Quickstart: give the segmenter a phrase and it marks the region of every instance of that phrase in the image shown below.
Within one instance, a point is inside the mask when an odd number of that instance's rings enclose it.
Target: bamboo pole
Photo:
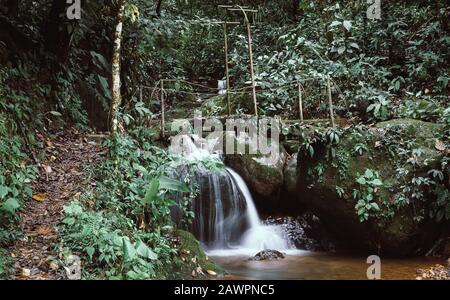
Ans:
[[[327,86],[328,96],[329,104],[330,114],[332,126],[333,128],[335,127],[334,112],[332,99],[331,86],[330,82],[330,78],[328,75],[327,80]]]
[[[224,25],[224,32],[225,58],[226,78],[226,86],[227,92],[226,90],[227,104],[228,116],[232,115],[231,114],[230,92],[230,78],[229,74],[228,55],[228,38],[227,23],[225,20]]]
[[[257,105],[256,90],[255,78],[253,60],[252,38],[251,29],[251,25],[248,18],[247,13],[246,15],[246,10],[241,7],[240,6],[240,10],[243,12],[247,29],[248,40],[248,44],[249,60],[251,77],[252,89],[252,95],[254,107],[254,112],[256,117],[258,117]]]
[[[299,112],[300,120],[303,121],[304,119],[303,115],[303,111],[302,94],[301,86],[300,82],[298,82],[298,86],[299,100]]]
[[[160,92],[161,110],[161,136],[164,140],[165,136],[165,108],[164,89],[164,82],[165,81],[161,80],[160,85]]]

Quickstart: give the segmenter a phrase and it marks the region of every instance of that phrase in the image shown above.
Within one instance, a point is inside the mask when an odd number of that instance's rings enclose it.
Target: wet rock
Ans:
[[[278,251],[274,250],[263,250],[255,255],[255,256],[249,259],[249,260],[258,261],[269,260],[273,260],[284,259],[285,258],[284,254]]]
[[[322,251],[335,252],[341,247],[339,244],[326,229],[318,217],[314,214],[310,212],[306,212],[299,216],[293,217],[289,216],[279,217],[268,217],[265,222],[268,225],[276,225],[281,226],[286,235],[289,239],[290,243],[298,249],[313,251]]]
[[[243,149],[242,154],[236,154],[226,155],[225,159],[225,163],[241,175],[249,187],[251,191],[255,193],[256,198],[266,199],[277,193],[282,188],[284,181],[284,168],[287,158],[287,154],[283,146],[272,141],[271,147],[273,151],[267,154],[263,154],[256,149],[249,139],[242,138],[238,139],[231,134],[227,132],[226,137],[227,144],[230,139],[234,139],[236,149]]]

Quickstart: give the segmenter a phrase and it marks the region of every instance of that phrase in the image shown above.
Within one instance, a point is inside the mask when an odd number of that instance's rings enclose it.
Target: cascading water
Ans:
[[[293,249],[287,237],[280,226],[272,225],[264,225],[260,219],[251,194],[245,182],[240,175],[230,168],[223,171],[209,171],[205,167],[201,167],[197,164],[194,171],[195,177],[194,179],[200,188],[200,194],[193,202],[193,209],[195,213],[195,218],[192,225],[192,231],[210,255],[227,255],[234,253],[253,255],[262,250],[266,249],[284,251]],[[208,147],[197,147],[190,136],[181,136],[179,146],[176,153],[181,154],[188,160],[195,161],[201,161],[207,159],[213,161],[220,161],[219,156],[212,154]]]
[[[287,250],[292,248],[281,227],[274,225],[264,225],[260,219],[251,194],[246,184],[240,175],[228,167],[227,170],[233,178],[235,182],[238,186],[247,204],[246,217],[249,223],[249,228],[243,235],[240,246],[245,249],[258,251],[267,249],[276,250]]]

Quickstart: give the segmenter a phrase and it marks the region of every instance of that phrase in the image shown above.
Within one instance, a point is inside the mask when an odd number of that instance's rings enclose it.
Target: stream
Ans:
[[[366,271],[369,266],[366,262],[366,258],[362,257],[346,255],[338,255],[327,253],[304,251],[299,250],[297,254],[291,255],[287,255],[285,259],[268,261],[249,261],[248,256],[238,255],[231,255],[211,256],[211,259],[223,268],[228,272],[227,279],[270,280],[363,280],[367,279]],[[415,279],[416,270],[420,268],[425,269],[433,266],[438,263],[442,263],[442,261],[434,259],[419,258],[397,259],[385,259],[381,258],[381,279],[388,280],[410,280]]]

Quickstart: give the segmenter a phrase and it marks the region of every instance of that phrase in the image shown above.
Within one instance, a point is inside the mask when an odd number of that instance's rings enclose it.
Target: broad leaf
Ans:
[[[146,244],[141,241],[138,241],[135,246],[138,255],[139,255],[144,258],[146,258],[152,260],[156,260],[158,257]]]
[[[159,190],[160,184],[160,180],[156,178],[151,181],[144,198],[142,201],[142,205],[146,205],[152,202],[156,199],[157,194]]]
[[[348,31],[350,31],[352,27],[351,21],[345,20],[343,23],[344,28]]]
[[[165,176],[161,176],[159,180],[160,184],[160,188],[163,189],[180,192],[189,192],[187,185],[177,180]]]
[[[136,258],[136,250],[129,240],[128,238],[123,238],[123,243],[122,247],[123,247],[124,260],[126,261],[130,261]]]
[[[2,204],[1,208],[6,211],[10,213],[14,213],[16,209],[18,209],[20,206],[19,202],[15,199],[14,198],[10,198]]]

